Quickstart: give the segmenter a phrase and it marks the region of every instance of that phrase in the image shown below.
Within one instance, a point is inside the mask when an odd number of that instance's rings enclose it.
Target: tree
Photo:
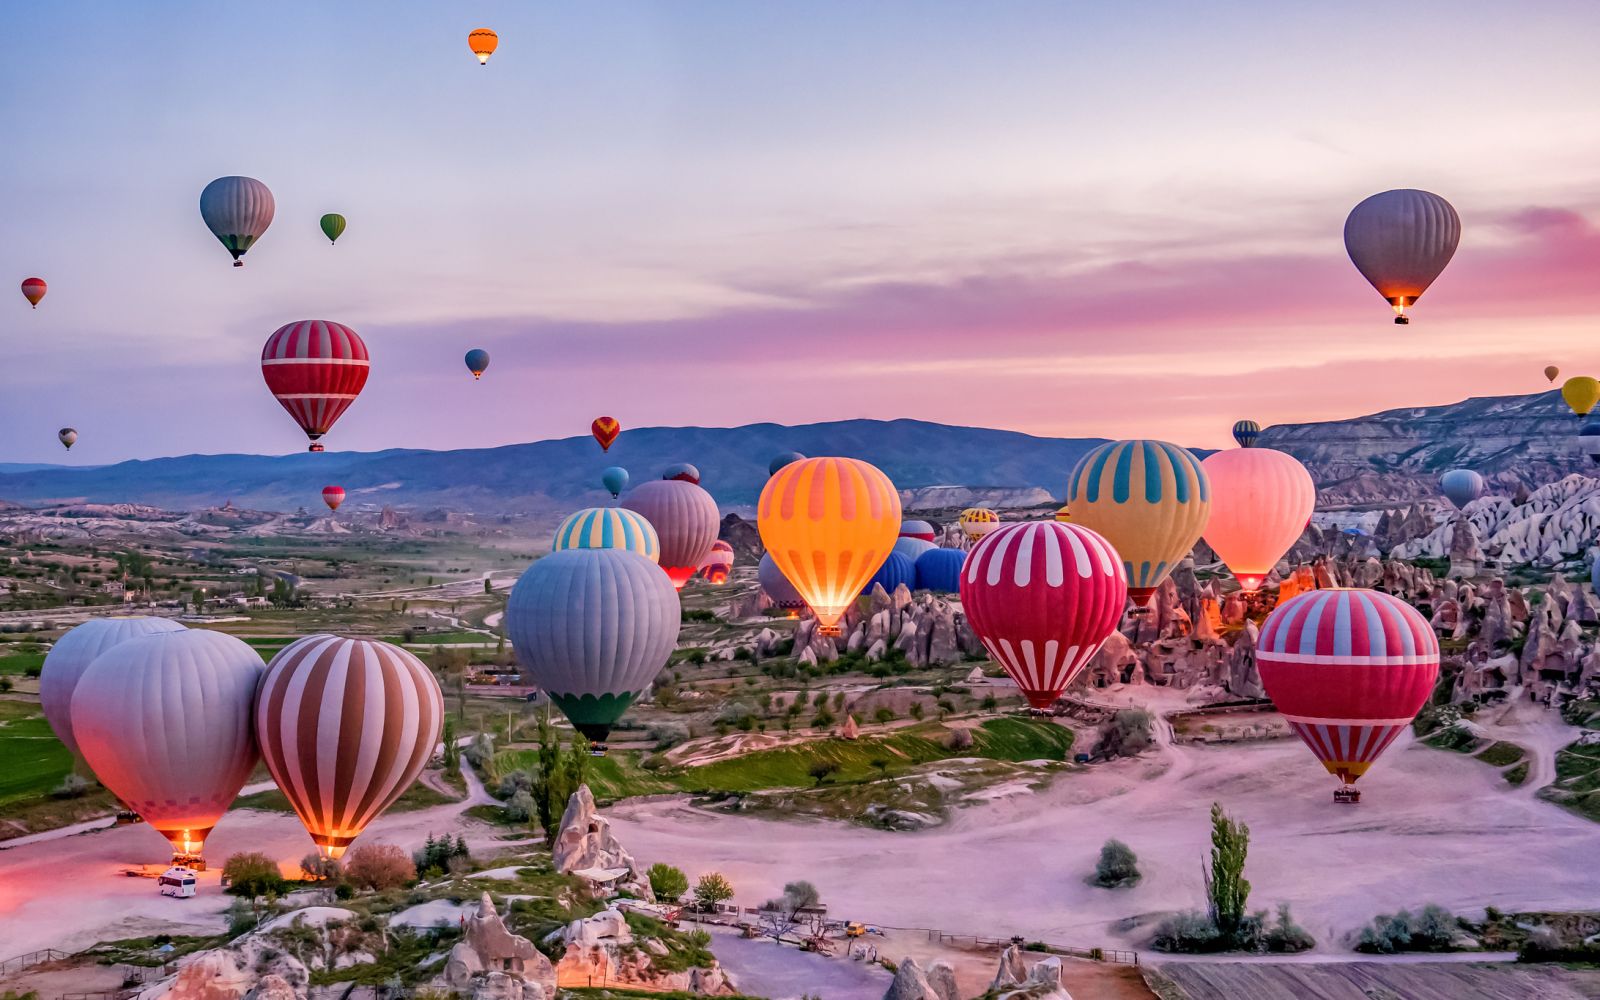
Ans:
[[[350,881],[359,887],[379,891],[402,887],[415,879],[417,874],[413,862],[400,847],[390,844],[362,844],[350,851],[344,862],[345,874]]]
[[[1249,827],[1229,817],[1217,802],[1211,808],[1212,834],[1210,870],[1203,869],[1209,914],[1217,929],[1224,938],[1231,941],[1236,938],[1244,916],[1251,885],[1243,876],[1249,844]]]
[[[259,897],[280,892],[284,888],[285,882],[276,862],[262,852],[238,852],[228,857],[224,863],[222,877],[229,885],[228,891],[235,895],[248,897],[253,901]]]
[[[1129,846],[1119,840],[1112,838],[1103,843],[1095,870],[1094,883],[1102,887],[1111,888],[1119,888],[1134,885],[1141,879],[1141,874],[1137,866],[1137,856]]]
[[[818,787],[839,768],[835,762],[826,760],[819,760],[810,765],[808,772],[809,776],[813,779]]]
[[[696,883],[693,894],[695,910],[703,912],[712,911],[720,904],[733,898],[734,890],[730,882],[718,872],[707,872],[700,877]]]
[[[443,761],[446,768],[450,770],[456,770],[459,766],[460,752],[457,740],[457,724],[455,718],[447,715],[443,721],[442,739],[443,749]]]
[[[1148,711],[1136,708],[1120,709],[1100,728],[1094,754],[1101,757],[1132,756],[1152,746],[1154,718]]]
[[[339,861],[323,857],[320,853],[313,851],[304,855],[300,861],[302,880],[321,883],[336,881],[343,872]]]
[[[781,897],[767,900],[760,909],[761,926],[764,934],[779,942],[801,922],[802,911],[815,908],[820,901],[820,894],[813,884],[807,881],[796,881],[785,884]]]
[[[686,876],[680,869],[660,862],[651,865],[646,874],[653,892],[659,901],[676,902],[688,891],[688,881]]]

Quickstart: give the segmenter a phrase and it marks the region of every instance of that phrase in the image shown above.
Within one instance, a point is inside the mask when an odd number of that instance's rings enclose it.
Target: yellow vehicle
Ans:
[[[845,932],[847,938],[855,938],[864,936],[866,932],[865,926],[859,922],[847,922]]]

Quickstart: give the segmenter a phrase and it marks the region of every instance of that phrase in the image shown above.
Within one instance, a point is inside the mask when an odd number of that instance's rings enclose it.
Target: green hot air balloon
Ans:
[[[330,244],[334,244],[346,228],[346,218],[338,213],[330,213],[322,216],[320,220],[321,231],[330,239]]]

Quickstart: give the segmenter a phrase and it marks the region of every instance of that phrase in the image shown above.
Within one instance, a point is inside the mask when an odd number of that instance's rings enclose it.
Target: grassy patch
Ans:
[[[1511,785],[1519,787],[1526,781],[1530,771],[1529,763],[1525,761],[1505,771],[1503,777]]]
[[[441,794],[436,790],[420,782],[416,782],[389,807],[389,812],[406,812],[444,804],[458,800]],[[277,787],[250,795],[241,797],[235,801],[233,808],[255,809],[264,811],[292,812],[292,808],[283,793]]]
[[[0,675],[17,675],[38,676],[46,653],[41,652],[9,652],[4,655],[0,655]]]
[[[1539,796],[1563,806],[1589,819],[1600,821],[1600,745],[1587,745],[1572,743],[1558,752],[1555,760],[1556,780],[1538,792]]]
[[[0,728],[0,804],[46,795],[74,768],[72,754],[57,738],[36,706],[30,706],[32,714],[8,720]],[[1,704],[11,705],[20,703],[6,702]]]
[[[1505,767],[1522,760],[1527,752],[1519,745],[1505,741],[1497,741],[1475,755],[1478,759],[1495,767]]]

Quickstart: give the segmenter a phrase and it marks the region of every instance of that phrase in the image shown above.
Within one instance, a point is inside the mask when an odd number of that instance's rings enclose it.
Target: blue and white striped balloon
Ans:
[[[594,507],[580,510],[568,516],[557,529],[552,544],[552,552],[573,549],[620,549],[634,552],[655,562],[659,562],[660,544],[657,532],[648,519],[634,511],[623,508],[608,508]]]

